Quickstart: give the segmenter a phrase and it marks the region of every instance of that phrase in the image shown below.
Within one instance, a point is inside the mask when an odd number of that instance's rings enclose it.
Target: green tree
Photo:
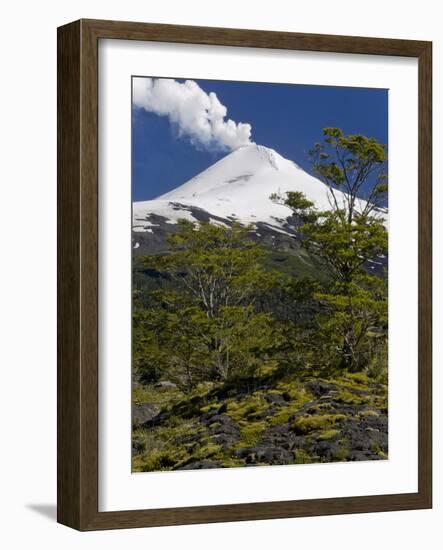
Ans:
[[[328,185],[331,209],[320,212],[301,192],[289,192],[284,197],[273,195],[272,199],[283,203],[290,207],[302,222],[299,228],[303,246],[322,261],[330,277],[329,282],[315,296],[322,308],[317,317],[317,339],[324,344],[318,347],[318,352],[333,358],[334,363],[351,370],[357,370],[369,365],[376,349],[387,342],[387,292],[385,282],[377,276],[368,273],[368,266],[387,253],[388,237],[384,222],[380,215],[387,185],[383,169],[387,158],[384,146],[373,139],[360,135],[345,136],[339,128],[325,128],[324,133],[324,144],[317,144],[312,152],[314,172]],[[366,201],[361,198],[362,188],[369,188]]]
[[[206,366],[210,360],[210,355],[207,343],[207,336],[209,328],[208,318],[198,307],[187,304],[172,292],[157,292],[158,307],[147,309],[136,309],[133,314],[133,362],[135,370],[143,383],[151,383],[166,377],[173,382],[184,392],[190,392],[198,383],[208,379],[208,370]]]
[[[249,235],[251,227],[245,227],[235,222],[230,228],[203,222],[198,226],[186,220],[180,220],[178,227],[179,231],[169,238],[170,254],[155,258],[151,257],[146,259],[145,264],[169,275],[184,294],[194,299],[210,318],[218,314],[222,307],[253,304],[258,293],[267,290],[276,283],[276,275],[262,268],[267,254],[266,250],[253,241]]]
[[[334,211],[346,215],[349,224],[353,221],[356,212],[365,218],[370,214],[374,215],[381,210],[385,202],[388,189],[387,180],[385,169],[387,158],[386,147],[373,138],[369,138],[360,134],[346,136],[340,128],[323,128],[324,143],[316,143],[310,154],[314,172],[329,188]],[[336,190],[342,191],[345,195],[337,195]],[[369,189],[364,190],[371,181],[372,184]]]
[[[351,223],[343,214],[343,210],[333,210],[325,212],[319,212],[309,211],[310,218],[301,228],[305,248],[323,261],[333,279],[341,283],[352,283],[362,272],[363,267],[370,262],[377,261],[377,257],[387,254],[388,236],[382,220],[366,215],[354,212]],[[292,205],[289,197],[287,204]]]
[[[278,275],[265,269],[262,265],[268,253],[249,237],[250,227],[244,227],[237,223],[227,227],[203,222],[197,226],[187,221],[181,220],[178,227],[179,231],[169,238],[170,253],[159,257],[150,256],[144,260],[145,266],[157,270],[173,282],[173,290],[160,290],[153,293],[158,305],[149,314],[148,323],[143,312],[137,340],[135,361],[144,373],[160,369],[184,389],[189,390],[202,380],[214,378],[224,380],[241,376],[249,376],[263,366],[272,367],[270,355],[278,342],[277,329],[271,315],[257,312],[254,306],[258,296],[278,283]],[[136,314],[134,322],[135,327],[139,326],[140,321]]]
[[[353,371],[357,371],[374,367],[374,360],[384,362],[386,358],[386,341],[388,324],[387,313],[387,303],[386,280],[375,276],[361,274],[350,283],[342,284],[335,283],[331,289],[316,293],[316,298],[323,307],[317,318],[318,326],[317,336],[319,344],[318,349],[329,358],[335,358],[338,366]],[[377,366],[379,371],[383,369],[383,364]]]

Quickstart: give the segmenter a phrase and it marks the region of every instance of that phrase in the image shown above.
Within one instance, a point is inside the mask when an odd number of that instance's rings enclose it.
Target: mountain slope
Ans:
[[[254,225],[253,237],[274,249],[286,251],[297,256],[301,254],[299,239],[293,238],[296,233],[297,220],[290,208],[284,205],[273,202],[270,197],[274,192],[283,196],[287,192],[301,191],[318,209],[327,210],[331,208],[329,188],[321,181],[307,173],[293,162],[284,158],[274,150],[260,145],[252,144],[237,149],[182,185],[154,200],[133,203],[133,248],[136,255],[148,253],[162,252],[167,249],[167,236],[176,231],[177,221],[182,218],[192,221],[208,221],[215,223],[230,225],[233,221]],[[345,200],[345,195],[339,191],[335,191],[336,198],[339,203]],[[370,269],[377,269],[377,261]],[[361,200],[359,205],[364,207],[365,201]]]
[[[194,221],[202,217],[195,214],[195,210],[205,211],[214,220],[222,218],[248,223],[262,222],[276,229],[285,229],[287,218],[293,214],[288,207],[274,203],[269,199],[272,193],[283,194],[288,191],[301,191],[322,210],[330,208],[328,187],[304,171],[294,163],[284,158],[275,151],[266,147],[254,144],[239,148],[184,184],[154,200],[133,203],[133,226],[135,231],[152,231],[153,223],[150,216],[159,216],[174,224],[180,217]],[[342,198],[343,194],[337,191],[337,197]]]

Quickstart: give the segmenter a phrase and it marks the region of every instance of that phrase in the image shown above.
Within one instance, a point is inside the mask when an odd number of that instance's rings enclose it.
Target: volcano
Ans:
[[[328,186],[305,171],[294,162],[285,158],[273,149],[258,144],[251,144],[238,148],[202,172],[173,190],[152,200],[133,203],[133,247],[154,251],[162,249],[166,236],[173,232],[179,218],[195,222],[207,221],[214,223],[230,225],[235,221],[245,224],[252,224],[255,232],[258,236],[283,235],[293,238],[296,233],[296,221],[290,207],[271,201],[271,194],[278,194],[284,197],[287,192],[301,192],[320,210],[331,210],[331,194]],[[345,202],[345,196],[341,191],[334,191],[338,204]],[[360,207],[366,203],[360,199]]]

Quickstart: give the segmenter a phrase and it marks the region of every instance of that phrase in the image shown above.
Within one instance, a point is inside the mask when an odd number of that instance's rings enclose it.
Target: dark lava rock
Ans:
[[[188,470],[205,469],[209,469],[218,468],[222,467],[222,463],[218,461],[214,461],[203,459],[205,460],[193,461],[195,462],[190,462],[187,464],[178,468],[175,469],[179,470]]]
[[[132,443],[132,454],[135,455],[142,453],[144,450],[144,446],[142,442],[138,440],[134,440],[133,438]]]
[[[310,450],[311,454],[321,457],[324,461],[328,462],[332,461],[337,458],[340,454],[346,447],[335,439],[330,439],[323,441],[315,441],[312,445]]]
[[[208,424],[212,423],[212,418],[213,418],[219,415],[219,413],[218,409],[214,408],[204,413],[200,416],[200,422],[204,424]]]
[[[347,460],[351,461],[355,461],[382,460],[383,458],[377,454],[371,451],[367,451],[351,450],[348,455]]]
[[[334,384],[329,384],[319,381],[313,380],[306,383],[306,388],[317,398],[323,396],[331,391],[338,389]]]
[[[195,443],[200,443],[202,438],[202,436],[201,432],[197,432],[195,433],[191,433],[185,434],[175,437],[174,441],[175,445],[187,445]]]
[[[264,399],[270,404],[282,405],[286,405],[286,400],[282,394],[274,393],[264,394]]]
[[[152,421],[156,417],[158,413],[158,409],[155,405],[147,403],[139,404],[140,405],[134,404],[132,407],[132,421],[134,426],[140,425],[148,421]]]
[[[344,414],[347,416],[353,416],[358,414],[362,410],[361,405],[345,404],[339,401],[331,400],[329,403],[331,407],[331,414]]]
[[[236,422],[229,417],[229,416],[217,414],[202,422],[207,425],[209,434],[218,433],[234,433],[239,434],[240,430]]]
[[[387,435],[388,429],[388,419],[387,415],[381,414],[377,416],[365,416],[361,423],[362,427],[367,428],[372,428],[386,433]]]
[[[379,457],[378,452],[381,451],[387,454],[388,450],[388,435],[387,431],[382,431],[378,429],[368,426],[367,418],[361,421],[357,421],[354,419],[348,419],[343,423],[342,432],[342,436],[346,438],[348,442],[348,447],[350,451],[360,451],[366,453],[368,458],[375,458]]]
[[[221,445],[224,450],[228,449],[240,439],[240,430],[236,422],[226,415],[222,414],[212,414],[206,413],[201,420],[207,427],[207,432],[214,443]]]
[[[252,416],[251,418],[254,420],[261,420],[269,417],[274,415],[278,409],[274,407],[273,407],[268,408],[268,409],[257,414]]]
[[[266,446],[279,447],[290,451],[296,448],[304,446],[305,438],[296,435],[288,423],[283,423],[269,428],[264,431],[258,443],[259,446]]]
[[[239,435],[231,433],[215,433],[211,435],[211,440],[215,443],[219,445],[225,450],[226,450],[233,446],[239,439]]]
[[[155,383],[155,388],[166,389],[173,389],[177,388],[177,385],[174,383],[170,381],[164,380],[166,381],[161,381],[156,384]]]
[[[294,455],[289,451],[281,447],[269,446],[254,446],[256,447],[242,448],[235,452],[235,456],[239,458],[245,459],[247,464],[259,463],[263,463],[271,465],[280,465],[294,463]]]
[[[145,428],[149,428],[160,425],[163,422],[169,419],[170,417],[170,413],[166,412],[159,412],[159,413],[153,416],[145,421],[140,425]]]

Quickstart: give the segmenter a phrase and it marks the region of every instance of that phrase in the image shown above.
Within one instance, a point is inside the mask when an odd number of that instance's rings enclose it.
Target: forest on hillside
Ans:
[[[387,350],[388,344],[388,313],[387,268],[373,272],[373,263],[387,265],[388,235],[383,215],[387,203],[386,148],[374,139],[361,135],[345,135],[339,128],[325,128],[322,142],[315,144],[310,154],[314,174],[330,187],[330,209],[320,210],[300,192],[270,195],[269,200],[285,204],[292,210],[304,259],[276,256],[275,250],[252,237],[252,227],[234,221],[229,225],[181,220],[168,240],[168,253],[137,256],[133,261],[133,471],[144,471],[382,459],[388,456]]]

